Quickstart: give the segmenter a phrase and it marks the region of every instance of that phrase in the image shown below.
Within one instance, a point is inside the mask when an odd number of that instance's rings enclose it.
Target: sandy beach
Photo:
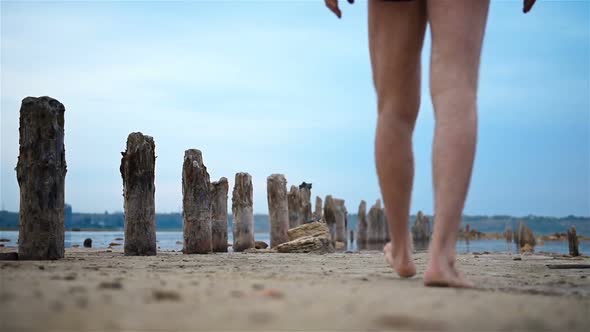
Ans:
[[[340,253],[321,255],[305,254],[233,253],[229,254],[185,255],[178,252],[161,252],[151,257],[126,257],[119,251],[110,252],[94,249],[67,249],[65,259],[57,261],[1,261],[0,326],[2,331],[37,330],[42,331],[115,330],[156,331],[173,330],[447,330],[590,330],[590,277],[587,269],[549,269],[546,264],[589,264],[589,257],[576,259],[541,255],[477,254],[459,255],[458,261],[463,270],[478,285],[476,289],[467,290],[423,287],[421,276],[425,268],[426,253],[417,254],[418,277],[401,281],[385,264],[380,252],[354,253]]]

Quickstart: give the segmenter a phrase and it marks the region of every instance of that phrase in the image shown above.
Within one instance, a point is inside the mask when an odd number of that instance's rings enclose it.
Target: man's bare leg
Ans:
[[[412,146],[412,136],[420,102],[420,71],[421,54],[426,24],[425,2],[421,0],[406,2],[390,2],[369,0],[369,39],[373,76],[378,98],[378,119],[375,148],[377,171],[387,216],[392,242],[387,244],[384,250],[387,261],[401,277],[412,277],[416,272],[411,253],[411,239],[408,228],[408,221],[414,169]]]
[[[435,200],[435,212],[434,231],[429,250],[429,262],[424,277],[425,284],[431,286],[472,287],[472,285],[455,267],[455,247],[457,234],[470,181],[476,146],[477,126],[476,97],[481,48],[488,12],[489,0],[427,0],[428,19],[432,33],[431,73],[430,78],[431,94],[435,111],[436,125],[433,149],[433,169]]]

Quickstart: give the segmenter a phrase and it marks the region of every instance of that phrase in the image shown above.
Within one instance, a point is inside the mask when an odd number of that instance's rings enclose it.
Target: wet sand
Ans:
[[[418,276],[407,280],[398,279],[384,263],[383,254],[376,252],[317,255],[303,254],[230,254],[186,255],[176,252],[160,252],[156,257],[124,257],[119,249],[109,253],[92,249],[67,249],[65,259],[58,261],[0,261],[0,331],[32,330],[43,331],[84,330],[88,331],[109,330],[159,331],[178,330],[399,330],[569,330],[590,331],[590,269],[549,269],[546,264],[590,264],[590,258],[576,259],[538,255],[480,254],[459,255],[458,260],[463,270],[477,285],[478,289],[466,290],[423,287],[421,276],[425,268],[426,254],[416,254]]]

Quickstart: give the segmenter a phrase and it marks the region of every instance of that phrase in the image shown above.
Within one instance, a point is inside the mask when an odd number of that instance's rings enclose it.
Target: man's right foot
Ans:
[[[413,277],[416,273],[416,268],[412,258],[410,245],[406,250],[401,250],[400,252],[394,251],[392,243],[388,242],[385,246],[383,251],[385,255],[386,260],[391,267],[395,270],[400,277],[404,278],[408,278]]]
[[[431,254],[427,268],[424,274],[424,283],[426,286],[439,287],[470,288],[474,287],[473,283],[466,278],[462,273],[455,268],[454,263],[445,255],[439,255]]]

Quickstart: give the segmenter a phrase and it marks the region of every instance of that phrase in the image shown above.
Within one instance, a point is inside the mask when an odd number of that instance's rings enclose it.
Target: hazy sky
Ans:
[[[19,192],[14,169],[18,154],[18,121],[20,104],[23,97],[50,95],[66,106],[66,200],[78,212],[122,211],[122,183],[119,172],[120,155],[129,133],[137,130],[154,137],[156,144],[156,206],[158,212],[181,211],[181,172],[184,149],[200,148],[213,181],[225,175],[233,188],[234,174],[242,170],[253,175],[255,212],[267,213],[266,176],[284,172],[290,184],[313,182],[312,196],[329,194],[346,199],[349,212],[355,212],[362,198],[372,203],[379,195],[373,153],[376,106],[367,45],[367,2],[359,1],[351,7],[343,0],[344,18],[338,21],[319,1],[292,1],[78,2],[38,3],[19,1],[1,2],[1,201],[5,210],[18,210]],[[465,214],[491,214],[590,215],[590,1],[540,1],[529,15],[521,12],[522,1],[492,1],[482,60],[479,103],[479,144],[471,188]],[[433,135],[433,113],[425,75],[423,82],[423,100],[414,140],[416,171],[412,210],[432,213],[431,143]],[[426,67],[431,45],[427,36],[423,62]]]

